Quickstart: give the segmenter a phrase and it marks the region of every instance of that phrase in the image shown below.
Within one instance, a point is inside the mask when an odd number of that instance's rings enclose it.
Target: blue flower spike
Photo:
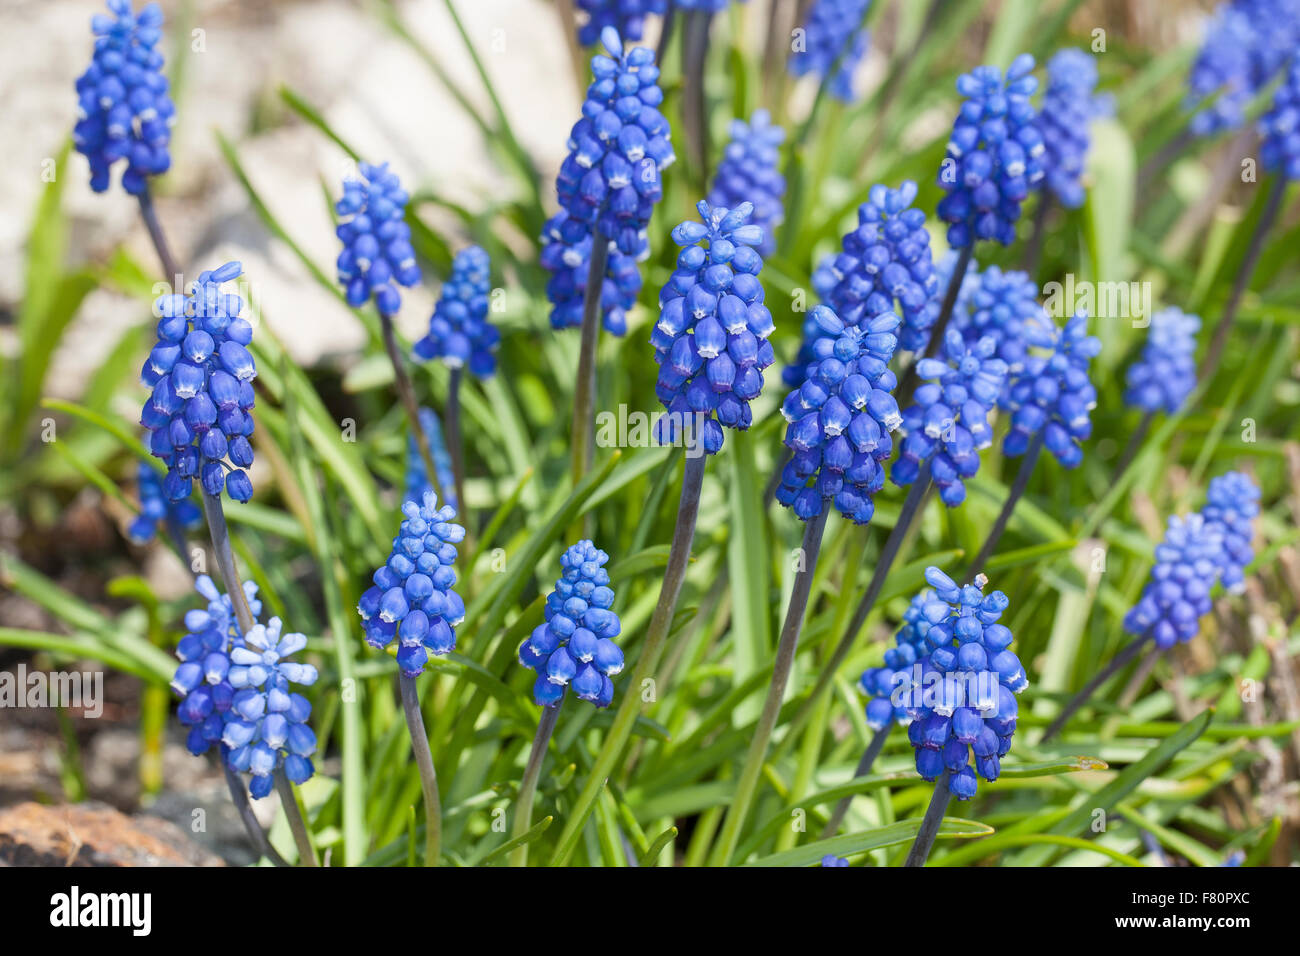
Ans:
[[[982,338],[969,347],[956,329],[948,328],[940,357],[918,359],[918,378],[924,383],[913,392],[914,403],[902,413],[904,437],[890,476],[895,485],[906,486],[915,482],[927,461],[941,500],[950,508],[960,505],[966,496],[964,481],[979,472],[979,452],[992,444],[992,427],[987,419],[1001,396],[1007,373],[1007,364],[995,355],[997,343],[991,335]]]
[[[991,782],[1000,776],[1000,761],[1009,752],[1017,721],[1018,707],[1016,696],[1029,686],[1025,670],[1010,647],[1013,637],[1008,627],[997,622],[1010,603],[1001,591],[983,594],[988,579],[979,574],[971,585],[959,586],[938,567],[927,567],[924,577],[933,590],[933,597],[924,597],[922,614],[928,625],[922,638],[927,653],[894,680],[892,692],[908,712],[907,735],[915,751],[916,770],[925,779],[932,782],[947,770],[949,793],[962,801],[974,797],[977,790],[977,777]]]
[[[780,169],[780,147],[786,136],[781,126],[772,125],[768,110],[759,109],[754,112],[749,122],[739,119],[733,120],[730,130],[731,138],[720,161],[708,199],[712,207],[734,208],[747,200],[755,208],[750,221],[764,230],[764,238],[758,249],[760,255],[768,256],[775,252],[774,230],[784,219],[783,200],[786,184]]]
[[[986,337],[993,337],[997,344],[995,354],[1008,365],[1008,386],[1024,371],[1029,352],[1026,324],[1048,325],[1051,320],[1047,311],[1039,300],[1039,286],[1026,272],[1014,270],[1004,271],[994,265],[981,272],[968,272],[951,326],[960,330],[968,344],[973,344]],[[952,266],[946,262],[940,267],[948,266],[948,275]]]
[[[926,642],[926,636],[931,626],[947,619],[952,609],[930,588],[926,588],[913,597],[895,636],[895,646],[885,649],[882,666],[870,668],[861,675],[860,686],[868,698],[865,710],[866,723],[874,731],[883,730],[892,723],[905,728],[912,720],[912,713],[902,700],[897,704],[891,699],[895,689],[912,683],[914,667],[927,658],[930,649]]]
[[[1046,151],[1030,98],[1037,88],[1032,55],[1020,54],[1004,74],[992,66],[981,66],[957,79],[957,91],[966,99],[958,113],[938,178],[938,185],[947,195],[938,203],[937,214],[949,224],[947,235],[950,246],[963,249],[978,240],[994,239],[1006,246],[1014,241],[1022,202],[1044,176],[1043,162]]]
[[[1023,324],[1025,341],[1034,351],[1026,359],[1023,371],[1015,376],[1007,391],[1005,404],[1011,411],[1011,427],[1003,441],[1003,453],[1009,457],[1019,457],[1027,452],[1034,438],[1041,434],[1044,445],[1065,468],[1073,468],[1082,462],[1081,442],[1091,436],[1090,411],[1096,406],[1097,394],[1089,376],[1090,361],[1101,351],[1101,341],[1087,334],[1087,318],[1079,312],[1061,328],[1046,317]]]
[[[809,314],[825,335],[815,341],[815,358],[802,385],[788,393],[781,410],[788,424],[784,442],[793,455],[783,470],[775,498],[784,506],[792,508],[798,518],[806,522],[820,514],[825,500],[833,498],[836,509],[856,524],[868,524],[874,513],[874,496],[884,485],[883,465],[893,448],[891,433],[904,422],[891,391],[897,382],[887,366],[897,346],[898,317],[890,311],[875,317],[864,328],[842,322],[831,308],[819,304]]]
[[[643,39],[645,17],[652,15],[664,16],[667,11],[669,0],[577,0],[577,8],[587,14],[587,20],[578,28],[579,43],[589,47],[597,42],[606,28],[614,28],[620,36],[637,43]]]
[[[142,382],[153,390],[143,409],[141,424],[150,430],[149,451],[168,466],[162,489],[170,501],[182,501],[190,496],[194,479],[198,479],[205,493],[216,498],[225,490],[233,500],[248,501],[253,488],[245,470],[254,462],[252,447],[255,365],[248,348],[253,330],[248,320],[242,317],[243,299],[237,294],[223,291],[222,285],[241,276],[241,264],[230,261],[218,269],[202,272],[186,293],[162,295],[155,304],[158,340],[142,368]]]
[[[1139,359],[1127,369],[1124,404],[1148,413],[1162,412],[1171,415],[1179,410],[1196,384],[1195,352],[1197,345],[1196,338],[1201,326],[1199,315],[1187,314],[1174,306],[1156,312],[1151,316],[1146,341]]]
[[[684,221],[672,230],[673,241],[681,248],[676,269],[660,292],[660,318],[650,338],[659,372],[655,393],[669,413],[656,423],[656,439],[663,444],[686,443],[689,448],[701,442],[706,453],[715,454],[723,445],[723,426],[744,431],[752,422],[751,402],[758,397],[763,386],[763,371],[776,360],[769,338],[774,330],[773,316],[764,304],[764,290],[757,277],[764,263],[756,248],[763,242],[763,230],[748,221],[754,210],[748,202],[730,210],[701,201],[696,205],[702,221]]]
[[[423,361],[439,358],[450,368],[467,368],[470,373],[481,379],[491,377],[496,371],[496,350],[500,341],[499,331],[488,320],[490,289],[490,262],[487,253],[479,246],[472,246],[456,254],[453,260],[451,276],[444,285],[429,324],[428,333],[414,344],[413,350],[415,357]]]
[[[437,475],[437,485],[444,489],[447,504],[454,510],[458,510],[458,505],[453,491],[454,477],[452,461],[445,442],[439,418],[433,410],[427,407],[420,407],[419,414],[421,426],[430,443],[430,448]],[[433,487],[429,480],[426,467],[413,434],[408,437],[406,461],[404,500],[414,502],[417,506],[422,503],[425,492],[432,491]]]
[[[137,472],[137,483],[141,509],[139,515],[132,520],[127,530],[127,538],[134,544],[146,544],[156,537],[159,525],[173,524],[179,530],[189,530],[202,522],[202,513],[196,504],[188,497],[178,501],[170,501],[164,492],[162,479],[155,468],[144,461],[140,461]]]
[[[825,78],[834,70],[834,75],[829,79],[828,93],[847,104],[855,99],[853,84],[854,73],[870,46],[870,31],[863,25],[871,0],[816,0],[809,11],[804,29],[804,49],[793,51],[788,61],[790,74],[797,77],[813,74]]]
[[[1041,111],[1038,116],[1039,128],[1044,144],[1043,165],[1045,169],[1044,185],[1065,208],[1074,209],[1081,207],[1085,197],[1082,179],[1090,146],[1089,124],[1102,109],[1094,94],[1099,74],[1094,56],[1079,49],[1068,48],[1058,51],[1049,61],[1047,67],[1048,82]]]
[[[1189,125],[1190,132],[1196,136],[1207,137],[1239,128],[1244,122],[1246,109],[1256,94],[1263,90],[1286,65],[1300,41],[1300,4],[1293,0],[1229,0],[1218,6],[1207,22],[1202,46],[1190,71],[1188,106],[1195,111]]]
[[[1201,513],[1206,522],[1221,532],[1224,552],[1220,565],[1222,585],[1230,592],[1238,593],[1244,590],[1244,569],[1255,559],[1252,544],[1254,533],[1254,522],[1260,511],[1260,489],[1253,479],[1241,472],[1232,471],[1211,479],[1207,489],[1207,502]]]
[[[1200,619],[1212,609],[1211,591],[1220,573],[1220,563],[1225,556],[1223,527],[1194,513],[1183,517],[1170,515],[1164,540],[1155,548],[1156,560],[1138,603],[1126,615],[1123,622],[1125,630],[1138,637],[1151,636],[1158,648],[1167,650],[1180,642],[1190,641],[1198,632]]]
[[[337,259],[337,280],[343,285],[348,303],[355,308],[364,305],[372,296],[381,315],[391,317],[400,310],[401,298],[398,286],[410,287],[419,283],[421,275],[410,240],[410,228],[404,220],[408,197],[395,173],[389,171],[387,163],[378,165],[362,162],[359,166],[360,178],[350,177],[344,180],[342,197],[336,202],[336,211],[341,220],[335,231],[344,246]]]
[[[824,855],[819,866],[826,868],[844,868],[850,866],[848,859],[841,857],[837,857],[832,854]]]
[[[162,35],[163,15],[158,3],[148,3],[136,14],[130,0],[108,0],[109,15],[97,14],[91,20],[95,39],[92,61],[76,82],[79,117],[73,132],[74,147],[87,158],[91,172],[90,185],[97,193],[109,189],[112,167],[121,160],[127,161],[121,179],[124,191],[139,196],[147,190],[149,177],[166,172],[171,162],[169,147],[175,110],[163,70],[163,54],[156,49]]]
[[[1260,153],[1264,168],[1276,171],[1288,181],[1300,180],[1300,50],[1297,50],[1285,69],[1283,81],[1277,88],[1270,108],[1260,122],[1261,146]]]
[[[402,506],[402,520],[387,563],[373,573],[373,585],[361,597],[357,606],[368,645],[383,649],[398,638],[397,662],[404,676],[415,678],[424,670],[430,656],[444,656],[455,649],[455,629],[465,617],[464,600],[454,591],[457,545],[464,539],[465,529],[454,521],[456,510],[447,504],[439,507],[435,493],[426,490],[420,502],[407,500]]]
[[[543,707],[557,706],[571,686],[579,699],[588,701],[598,708],[608,708],[614,696],[613,679],[624,667],[624,654],[615,641],[621,630],[620,618],[612,609],[615,595],[605,566],[610,557],[588,540],[583,540],[565,550],[560,560],[563,571],[545,602],[544,620],[518,648],[519,663],[538,674],[533,689],[534,702]]]

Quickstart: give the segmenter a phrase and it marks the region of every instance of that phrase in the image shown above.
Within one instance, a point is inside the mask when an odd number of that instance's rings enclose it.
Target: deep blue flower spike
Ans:
[[[1038,116],[1039,129],[1044,143],[1043,165],[1045,169],[1044,185],[1065,208],[1075,209],[1083,204],[1085,191],[1081,181],[1090,145],[1089,124],[1099,111],[1099,104],[1093,96],[1099,76],[1094,56],[1081,50],[1069,48],[1058,51],[1049,61],[1047,67],[1048,80],[1043,104]]]
[[[846,858],[838,857],[829,854],[822,857],[820,867],[833,868],[840,868],[849,867],[849,862]]]
[[[1283,81],[1276,90],[1271,106],[1260,122],[1261,145],[1260,150],[1261,159],[1266,169],[1276,171],[1288,181],[1300,180],[1300,48],[1287,64]]]
[[[1199,316],[1188,314],[1174,306],[1155,312],[1151,317],[1140,358],[1127,369],[1124,401],[1127,406],[1151,413],[1162,411],[1171,415],[1179,410],[1196,384],[1195,350],[1197,346],[1196,337],[1201,325]]]
[[[1018,705],[1015,697],[1029,685],[1025,670],[1010,647],[1014,636],[1006,626],[997,622],[1010,603],[1003,592],[982,593],[988,579],[979,574],[973,583],[960,587],[935,566],[925,570],[926,581],[935,591],[923,606],[922,615],[928,623],[923,640],[928,653],[893,679],[893,695],[911,718],[907,725],[909,742],[914,746],[917,772],[931,782],[947,771],[949,793],[961,800],[971,799],[977,791],[977,777],[991,782],[1000,776],[1000,761],[1009,751],[1017,723]]]
[[[1005,271],[996,266],[991,266],[982,272],[967,274],[952,322],[952,327],[958,329],[969,346],[987,337],[992,337],[996,343],[995,354],[1008,365],[1008,384],[1024,371],[1029,352],[1026,324],[1050,325],[1050,317],[1038,298],[1039,288],[1027,273],[1015,270]]]
[[[197,478],[206,494],[217,497],[224,489],[233,500],[248,501],[253,491],[246,470],[253,462],[252,446],[255,366],[247,347],[252,339],[252,325],[242,316],[243,300],[239,295],[221,290],[223,284],[241,276],[241,264],[232,261],[215,270],[202,272],[185,294],[167,294],[155,301],[158,340],[142,368],[142,382],[153,390],[143,409],[141,423],[150,430],[149,451],[169,467],[162,488],[172,502],[187,499]]]
[[[613,678],[624,668],[624,655],[615,641],[621,630],[620,618],[612,609],[614,595],[605,565],[610,557],[586,539],[568,548],[559,560],[564,571],[546,600],[544,612],[545,619],[518,648],[519,662],[537,674],[533,692],[534,702],[543,707],[558,705],[571,686],[579,699],[591,702],[598,708],[608,707],[614,696]]]
[[[812,74],[825,78],[834,69],[828,90],[831,95],[844,102],[854,101],[853,76],[870,45],[870,31],[862,25],[871,0],[815,0],[808,13],[804,29],[804,49],[793,51],[788,60],[789,72],[796,77]]]
[[[455,629],[465,617],[464,600],[454,590],[457,546],[465,537],[465,528],[453,522],[457,512],[447,504],[439,507],[435,493],[426,490],[421,501],[405,501],[402,506],[403,517],[387,563],[373,573],[373,585],[359,598],[358,609],[368,645],[382,649],[398,638],[397,664],[406,677],[419,676],[431,656],[443,656],[455,649]]]
[[[553,329],[581,327],[592,242],[591,229],[562,210],[545,223],[539,262],[551,275],[547,285],[547,296],[552,305],[550,319]],[[642,278],[636,258],[611,249],[608,254],[601,295],[602,324],[606,331],[617,336],[625,335],[627,328],[626,313],[635,305],[642,286]]]
[[[1244,473],[1232,471],[1216,477],[1210,481],[1207,491],[1207,502],[1201,513],[1206,522],[1221,532],[1224,552],[1220,565],[1222,585],[1231,592],[1244,591],[1244,570],[1254,559],[1252,544],[1254,533],[1253,523],[1260,511],[1260,489],[1252,479]]]
[[[660,318],[650,338],[659,372],[655,393],[670,414],[657,420],[656,439],[663,444],[685,443],[689,448],[701,441],[707,454],[715,454],[723,445],[723,427],[746,430],[752,422],[751,404],[763,388],[763,370],[775,361],[769,338],[774,329],[772,315],[763,303],[764,290],[757,276],[764,262],[756,249],[763,240],[763,229],[748,222],[754,208],[748,202],[730,210],[701,201],[697,206],[702,222],[684,221],[672,230],[673,242],[682,247],[675,270],[660,293]]]
[[[913,597],[895,636],[895,646],[886,649],[882,666],[870,668],[861,675],[860,686],[868,698],[865,710],[866,723],[874,731],[881,731],[893,722],[904,728],[912,721],[912,713],[901,699],[897,704],[891,699],[894,691],[911,681],[913,667],[928,656],[930,650],[925,638],[931,626],[944,620],[950,615],[950,607],[939,599],[933,588],[926,588]]]
[[[398,286],[411,287],[420,281],[421,275],[410,240],[410,228],[404,220],[408,197],[396,175],[389,171],[387,163],[378,165],[363,162],[358,165],[362,178],[348,177],[343,184],[343,197],[336,202],[336,211],[342,220],[335,230],[343,245],[337,261],[338,280],[344,287],[348,304],[359,308],[373,296],[380,314],[391,317],[400,310],[401,298]]]
[[[162,35],[163,14],[157,3],[148,3],[136,14],[130,0],[107,0],[111,16],[98,14],[91,19],[95,38],[92,62],[76,82],[79,117],[73,132],[73,145],[90,163],[92,189],[98,193],[109,189],[112,167],[120,160],[127,161],[121,180],[124,191],[137,196],[146,191],[149,177],[166,172],[170,165],[169,143],[175,112],[163,66],[163,55],[156,48]]]
[[[708,199],[709,204],[714,207],[733,208],[748,200],[755,207],[750,221],[764,230],[764,238],[758,249],[760,255],[769,256],[775,251],[774,230],[784,219],[783,200],[786,184],[780,169],[780,148],[786,134],[780,126],[773,125],[766,109],[755,110],[748,124],[742,119],[733,120],[730,129],[731,138],[720,161]]]
[[[1216,523],[1208,521],[1200,514],[1194,513],[1184,517],[1170,516],[1164,540],[1155,549],[1156,562],[1139,601],[1124,617],[1124,627],[1131,634],[1140,637],[1150,635],[1160,649],[1168,649],[1180,642],[1187,642],[1199,632],[1199,619],[1210,611],[1212,604],[1210,594],[1220,572],[1220,563],[1225,556],[1223,529]]]
[[[1100,352],[1101,344],[1097,338],[1087,335],[1087,317],[1081,313],[1071,318],[1062,329],[1048,319],[1026,321],[1023,326],[1026,343],[1034,350],[1026,359],[1024,369],[1015,377],[1006,394],[1005,404],[1011,411],[1011,427],[1003,442],[1003,453],[1011,458],[1025,454],[1035,436],[1041,433],[1044,447],[1066,468],[1076,467],[1082,460],[1081,442],[1091,436],[1090,410],[1096,406],[1097,394],[1089,376],[1090,361]]]
[[[947,233],[950,246],[963,249],[978,240],[994,239],[1007,246],[1015,240],[1021,204],[1031,189],[1042,179],[1045,148],[1030,99],[1038,84],[1032,74],[1034,58],[1023,53],[1014,60],[1004,75],[994,67],[981,66],[957,79],[957,91],[966,99],[957,116],[937,182],[946,195],[937,205],[937,215],[950,224]]]
[[[187,530],[197,526],[202,520],[201,511],[189,497],[173,502],[164,494],[163,481],[156,469],[142,460],[137,469],[137,483],[141,509],[140,514],[128,525],[127,536],[134,544],[146,544],[155,538],[159,526],[171,523],[178,529]]]
[[[479,246],[471,246],[456,254],[453,260],[452,274],[442,288],[440,296],[430,320],[428,333],[416,342],[413,348],[414,356],[424,362],[438,357],[450,368],[465,368],[478,378],[488,378],[497,371],[495,351],[500,341],[499,331],[488,320],[490,288],[490,262],[487,253]]]
[[[884,485],[883,464],[893,449],[891,433],[903,423],[891,389],[897,384],[887,365],[897,346],[898,317],[889,311],[873,318],[864,328],[843,323],[831,308],[820,304],[809,313],[824,335],[815,342],[815,361],[809,365],[805,382],[788,394],[781,408],[788,425],[784,442],[793,455],[783,470],[775,498],[805,522],[821,513],[823,500],[833,497],[836,509],[857,524],[868,524],[874,513],[874,496]]]
[[[454,510],[459,510],[454,493],[454,477],[452,461],[446,445],[438,416],[431,408],[421,407],[419,413],[421,425],[429,441],[439,486],[444,489],[447,504]],[[425,493],[432,491],[433,487],[429,481],[425,464],[413,435],[408,435],[404,500],[422,504]]]
[[[578,29],[579,42],[586,47],[596,43],[604,29],[612,27],[626,40],[637,42],[643,39],[645,18],[650,15],[662,16],[666,13],[670,0],[577,0],[577,8],[587,14],[587,20]]]
[[[988,420],[1002,393],[1007,374],[1007,364],[994,354],[998,343],[989,335],[968,346],[957,329],[949,328],[939,357],[918,359],[918,378],[925,383],[914,390],[914,403],[902,412],[904,437],[900,445],[900,457],[894,462],[890,478],[896,485],[905,486],[915,482],[927,461],[941,500],[950,508],[962,504],[966,493],[964,481],[976,475],[980,464],[979,452],[992,444],[992,428]]]

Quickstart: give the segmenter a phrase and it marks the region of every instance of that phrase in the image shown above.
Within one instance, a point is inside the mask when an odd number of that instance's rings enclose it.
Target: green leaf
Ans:
[[[827,855],[846,857],[870,850],[907,843],[914,840],[922,822],[920,818],[901,821],[885,826],[818,841],[742,864],[744,866],[774,866],[781,867],[808,866],[818,863]],[[944,817],[940,825],[938,838],[970,838],[993,834],[993,829],[982,823],[958,818]]]

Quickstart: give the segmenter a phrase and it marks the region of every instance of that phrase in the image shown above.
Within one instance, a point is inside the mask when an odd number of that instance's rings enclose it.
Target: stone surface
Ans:
[[[0,865],[15,866],[95,867],[132,866],[223,866],[223,860],[198,846],[179,828],[157,817],[130,817],[110,807],[94,804],[50,806],[27,802],[0,811]]]

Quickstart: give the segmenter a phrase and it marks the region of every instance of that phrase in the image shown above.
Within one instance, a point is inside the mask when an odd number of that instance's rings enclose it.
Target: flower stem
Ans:
[[[1046,234],[1047,219],[1053,204],[1050,193],[1044,188],[1039,191],[1039,200],[1034,216],[1032,230],[1027,246],[1024,270],[1032,280],[1036,278],[1042,255]]]
[[[460,390],[463,376],[461,368],[453,368],[450,372],[449,388],[446,411],[449,450],[452,461],[456,508],[462,524],[468,525],[467,519],[468,509],[464,492],[465,464],[461,420]]]
[[[297,847],[301,865],[313,867],[320,865],[307,827],[298,804],[294,788],[282,768],[276,768],[273,775],[275,787],[279,796]]]
[[[555,704],[543,708],[526,767],[521,781],[515,809],[512,838],[519,838],[527,832],[531,825],[532,810],[538,783],[550,740],[553,734],[563,702],[563,698]],[[516,867],[526,866],[529,847],[526,843],[517,847],[510,855],[510,865]]]
[[[1089,700],[1093,693],[1137,656],[1150,638],[1149,633],[1136,638],[1118,654],[1079,691],[1070,700],[1044,732],[1039,741],[1040,744],[1055,736],[1065,725],[1071,716],[1084,704]]]
[[[971,565],[965,577],[972,578],[974,574],[983,570],[986,563],[992,554],[1005,529],[1018,501],[1022,497],[1040,454],[1042,447],[1042,435],[1040,431],[1031,441],[1022,459],[1011,489],[984,543]]]
[[[787,446],[782,444],[773,472],[764,491],[764,496],[763,500],[765,509],[770,506],[780,485],[785,466],[793,459],[793,451]]]
[[[644,705],[657,700],[657,691],[644,699],[646,682],[657,666],[669,634],[690,556],[697,517],[707,455],[687,453],[679,508],[659,599],[650,621],[639,658],[630,678],[624,682],[622,701],[581,791],[575,801],[550,862],[552,866],[563,865],[575,849],[584,824],[608,778],[618,769],[619,762],[636,720]]]
[[[168,282],[177,290],[183,285],[182,273],[168,243],[155,209],[148,185],[137,197],[142,218],[158,256]]]
[[[1135,459],[1144,442],[1154,418],[1155,412],[1148,410],[1144,414],[1137,427],[1131,435],[1117,464],[1115,473],[1111,480],[1112,487],[1117,485],[1129,467]]]
[[[931,485],[930,471],[927,463],[922,469],[912,486],[901,510],[897,521],[879,555],[872,578],[845,631],[830,658],[822,669],[812,690],[797,712],[793,726],[802,726],[816,701],[831,685],[835,675],[850,651],[858,633],[864,624],[880,594],[890,569],[914,519],[921,511]]]
[[[805,614],[811,594],[813,579],[826,523],[831,507],[831,499],[824,499],[819,513],[806,523],[802,543],[802,565],[796,577],[776,653],[772,678],[760,717],[754,731],[743,768],[720,835],[711,855],[710,864],[716,866],[729,865],[755,796],[759,779],[792,670]]]
[[[1205,381],[1213,377],[1219,365],[1235,316],[1258,263],[1266,238],[1282,207],[1288,181],[1285,176],[1277,175],[1271,189],[1266,206],[1257,224],[1239,269],[1228,301],[1217,323],[1210,346],[1198,372],[1198,379]]]
[[[936,839],[944,815],[951,798],[948,788],[949,772],[945,769],[935,782],[935,789],[918,833],[905,861],[905,867],[919,867],[923,866]]]
[[[278,867],[290,866],[271,844],[252,810],[247,791],[242,780],[228,765],[224,753],[217,756],[224,772],[230,796],[254,849]]]
[[[665,56],[673,34],[676,23],[677,3],[669,3],[662,20],[661,30],[656,48],[655,63],[662,69]]]
[[[974,240],[962,249],[946,289],[940,312],[932,328],[928,342],[923,355],[934,356],[942,346],[947,327],[950,321],[974,251]],[[895,391],[901,407],[915,386],[917,364],[914,360],[907,370]]]
[[[441,837],[441,812],[437,778],[419,701],[416,679],[400,673],[399,682],[403,710],[412,744],[412,749],[420,776],[426,814],[426,832],[425,867],[435,867],[439,864]]]
[[[584,304],[577,378],[575,383],[571,457],[572,482],[575,487],[589,469],[594,458],[594,411],[596,392],[596,354],[602,317],[601,298],[610,242],[597,227],[593,233],[588,273],[584,289]]]
[[[215,560],[226,591],[231,601],[241,634],[247,635],[255,624],[235,563],[228,529],[220,496],[212,496],[201,490],[200,495],[213,546]]]
[[[440,502],[445,500],[445,494],[439,483],[437,471],[432,455],[431,446],[419,417],[419,409],[414,388],[398,344],[392,318],[380,312],[381,325],[384,344],[394,370],[396,391],[405,411],[409,426],[425,468],[430,486],[436,494]]]
[[[892,722],[877,730],[863,753],[854,773],[854,779],[861,778],[869,774],[874,762],[880,754],[893,726]],[[836,834],[846,815],[854,796],[850,794],[840,800],[822,833],[822,839],[828,839]]]
[[[704,81],[712,14],[706,10],[700,9],[692,11],[684,28],[683,39],[684,74],[684,97],[682,106],[688,141],[694,152],[694,158],[703,181],[708,177],[709,142]]]

